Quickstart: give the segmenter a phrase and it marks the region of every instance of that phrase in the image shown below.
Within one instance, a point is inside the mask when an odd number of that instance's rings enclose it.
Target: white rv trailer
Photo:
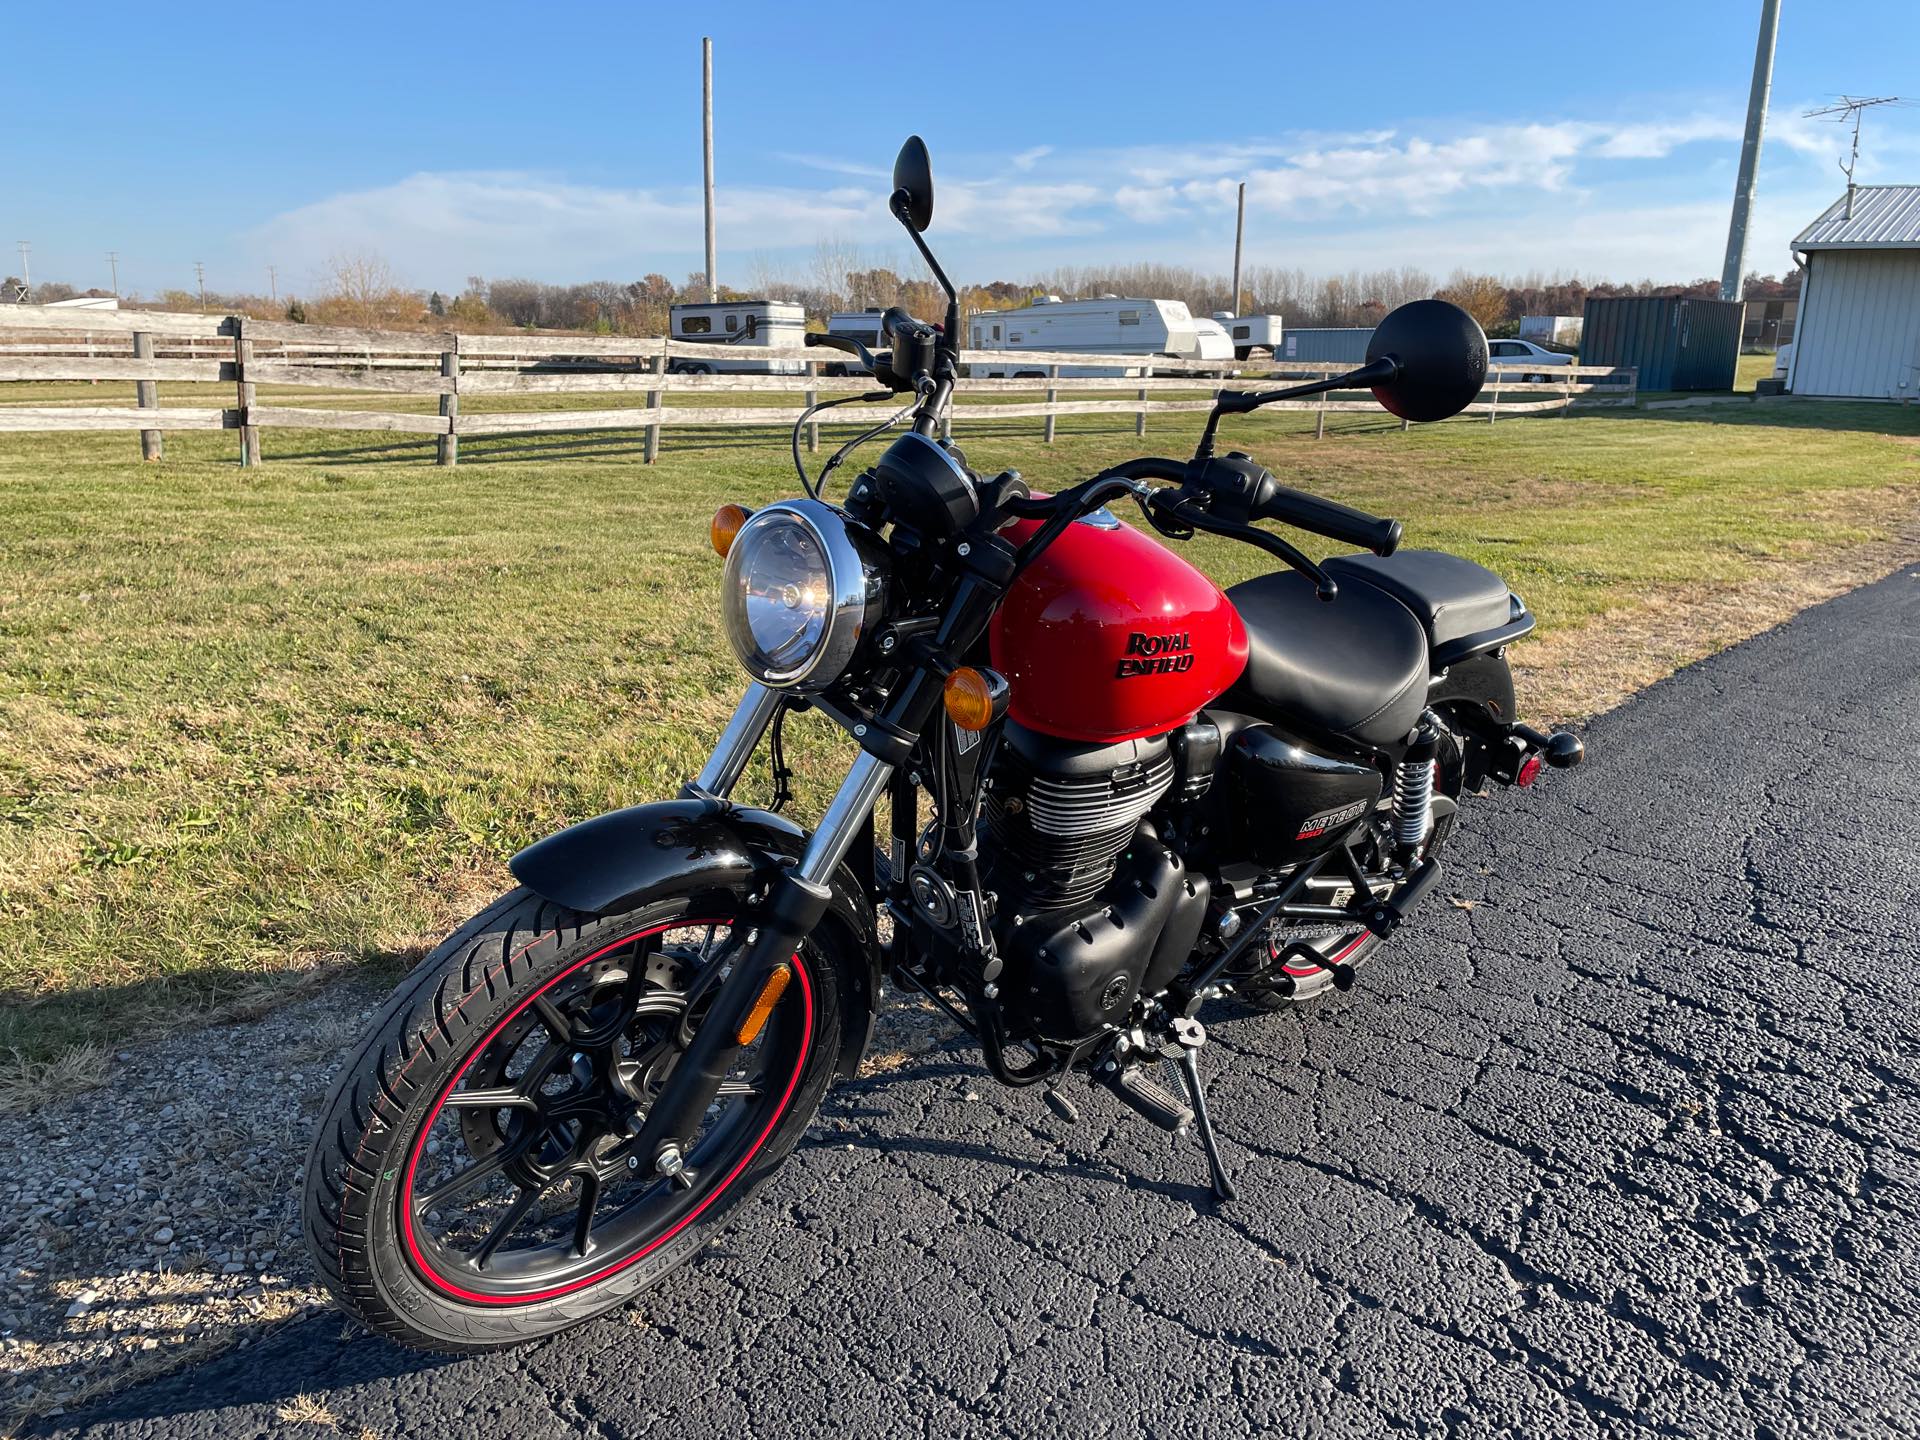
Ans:
[[[673,305],[670,310],[670,338],[704,344],[725,344],[739,347],[744,353],[756,348],[798,349],[805,344],[805,311],[799,303],[758,300]],[[674,358],[668,367],[673,374],[733,373],[774,374],[801,374],[805,363],[798,360],[754,360],[744,357],[740,360],[713,358]]]
[[[1046,295],[1017,310],[983,312],[972,317],[969,329],[970,349],[989,351],[1046,351],[1144,356],[1162,355],[1178,359],[1232,361],[1232,348],[1224,330],[1213,321],[1193,318],[1184,302],[1110,296],[1073,302]],[[970,373],[983,378],[1037,378],[1046,375],[1046,365],[1009,358],[973,362]],[[1137,376],[1140,366],[1061,366],[1062,376]]]
[[[1212,317],[1225,328],[1233,346],[1235,359],[1246,360],[1255,349],[1265,350],[1269,355],[1278,355],[1283,338],[1282,316],[1274,315],[1252,315],[1236,316],[1222,310]]]

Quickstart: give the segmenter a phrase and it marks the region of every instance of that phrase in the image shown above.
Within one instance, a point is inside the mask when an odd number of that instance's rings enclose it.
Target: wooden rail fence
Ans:
[[[456,465],[460,436],[618,431],[644,431],[646,460],[656,459],[665,427],[789,426],[820,398],[872,390],[866,378],[825,374],[843,359],[838,352],[697,344],[665,339],[519,332],[505,334],[411,333],[160,312],[76,312],[0,304],[0,382],[135,382],[134,405],[10,402],[0,388],[0,431],[139,431],[143,458],[160,459],[164,430],[238,429],[242,465],[259,464],[261,429],[326,429],[434,436],[439,464]],[[1242,363],[1076,353],[968,351],[963,361],[1024,372],[1020,378],[967,380],[951,413],[954,422],[1040,418],[1051,443],[1059,416],[1131,416],[1142,435],[1150,414],[1205,412],[1220,385],[1267,389],[1275,376],[1313,378],[1342,372],[1348,365],[1256,358]],[[1490,370],[1488,387],[1466,413],[1498,418],[1637,403],[1637,372],[1612,367],[1567,365],[1531,382],[1520,372]],[[301,399],[333,402],[358,396],[435,398],[435,412],[286,403],[287,397],[260,395],[260,387],[292,387]],[[593,395],[645,400],[597,409],[493,409],[491,397]],[[158,385],[171,382],[232,384],[231,406],[159,405]],[[1373,399],[1352,394],[1281,403],[1275,407],[1315,412],[1318,434],[1329,412],[1380,412]],[[685,373],[686,369],[761,361],[791,373]],[[724,403],[729,396],[790,395],[794,405]],[[809,428],[809,448],[818,448],[818,424],[847,418],[831,412]],[[461,397],[489,397],[486,408],[462,410]],[[668,405],[668,395],[711,402]],[[1041,396],[1007,404],[1001,396]]]

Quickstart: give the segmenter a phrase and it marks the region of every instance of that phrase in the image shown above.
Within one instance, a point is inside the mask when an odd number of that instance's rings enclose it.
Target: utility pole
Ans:
[[[204,272],[204,264],[196,259],[195,265],[197,286],[198,288],[200,309],[203,314],[206,308],[205,301]]]
[[[21,260],[22,273],[21,277],[22,285],[20,296],[21,300],[26,300],[31,293],[30,262],[31,242],[21,239],[17,244]]]
[[[1760,30],[1755,53],[1748,109],[1723,270],[1721,296],[1724,301],[1741,299],[1748,226],[1770,93],[1779,17],[1779,0],[1762,0]]]
[[[1245,181],[1238,184],[1238,196],[1231,299],[1229,309],[1236,316],[1240,313],[1241,295],[1242,254],[1245,206]]]
[[[115,297],[119,297],[119,291],[117,277],[117,265],[118,255],[117,251],[108,251],[107,258],[111,267],[112,279],[112,291]]]
[[[270,303],[277,305],[277,267],[271,264],[267,266],[270,282]]]
[[[703,95],[703,137],[705,216],[705,252],[706,282],[709,303],[717,302],[714,157],[713,130],[713,78],[712,41],[710,37],[702,37]]]

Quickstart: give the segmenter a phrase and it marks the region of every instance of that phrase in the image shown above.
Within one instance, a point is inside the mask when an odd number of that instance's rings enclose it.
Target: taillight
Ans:
[[[1542,757],[1537,752],[1528,756],[1519,769],[1515,778],[1515,784],[1522,788],[1529,787],[1535,782],[1542,770]]]

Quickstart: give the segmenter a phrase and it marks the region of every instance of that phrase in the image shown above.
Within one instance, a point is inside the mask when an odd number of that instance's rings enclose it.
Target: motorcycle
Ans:
[[[725,633],[751,681],[705,764],[676,798],[600,815],[541,840],[512,859],[518,885],[439,946],[392,995],[334,1083],[306,1170],[305,1225],[318,1273],[342,1306],[376,1332],[449,1352],[511,1344],[567,1328],[629,1300],[688,1262],[795,1147],[834,1082],[859,1070],[886,983],[943,1011],[1004,1086],[1038,1087],[1070,1118],[1069,1077],[1104,1086],[1153,1125],[1198,1133],[1217,1200],[1234,1198],[1202,1090],[1203,1009],[1223,1000],[1269,1010],[1342,989],[1435,890],[1462,796],[1580,763],[1581,740],[1519,723],[1506,649],[1535,626],[1527,607],[1492,571],[1443,552],[1401,550],[1402,524],[1283,486],[1250,455],[1214,449],[1221,420],[1282,400],[1363,387],[1404,420],[1438,421],[1468,405],[1486,377],[1486,338],[1468,314],[1437,299],[1406,304],[1381,321],[1357,370],[1276,390],[1219,390],[1192,457],[1131,459],[1048,497],[1010,471],[985,477],[941,431],[961,373],[957,295],[926,241],[934,194],[926,146],[915,136],[899,152],[889,204],[950,300],[940,328],[888,310],[879,354],[845,336],[809,334],[877,385],[809,408],[793,428],[802,497],[714,516]],[[847,774],[811,832],[788,820],[783,722],[809,708],[836,723],[855,750]],[[1168,548],[1201,532],[1258,546],[1280,567],[1224,591]],[[798,439],[825,406],[905,402],[807,475]],[[825,484],[857,447],[905,426],[834,505]],[[1260,520],[1294,526],[1363,551],[1316,563]],[[763,809],[735,797],[764,739],[776,793]],[[1135,504],[1146,528],[1121,524],[1114,502]]]

